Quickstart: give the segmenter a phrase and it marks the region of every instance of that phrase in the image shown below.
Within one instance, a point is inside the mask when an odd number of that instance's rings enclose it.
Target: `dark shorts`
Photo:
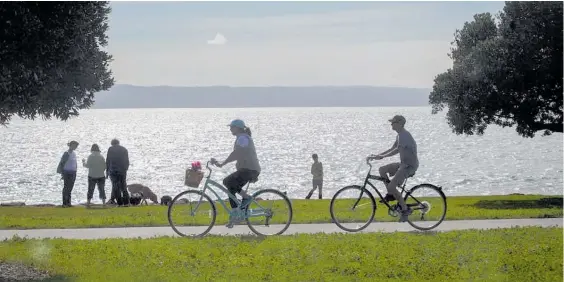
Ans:
[[[323,185],[323,180],[321,179],[313,179],[312,182],[312,184],[314,188],[318,187],[322,187]]]
[[[231,193],[239,193],[246,184],[251,181],[258,178],[260,173],[256,171],[252,170],[241,169],[236,171],[229,175],[222,181],[226,188],[228,188]]]

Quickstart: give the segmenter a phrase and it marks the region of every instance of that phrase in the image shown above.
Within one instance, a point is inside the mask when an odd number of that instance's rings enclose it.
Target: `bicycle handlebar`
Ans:
[[[208,160],[206,164],[206,168],[207,168],[209,172],[208,176],[211,175],[212,171],[210,167],[209,166],[209,165],[211,161],[212,160]]]
[[[218,162],[213,158],[211,158],[211,159],[207,161],[206,165],[206,169],[207,168],[209,172],[208,177],[211,175],[212,171],[211,167],[210,166],[211,163],[213,165]]]
[[[369,172],[370,172],[373,166],[370,162],[370,159],[369,161],[367,157],[366,162],[369,167]]]
[[[213,166],[213,162],[215,159],[211,158],[213,159],[208,160],[206,164],[206,167],[209,172],[208,176],[210,176],[212,172],[212,170],[209,165],[210,165],[211,162]],[[366,162],[369,167],[369,171],[371,171],[372,167],[372,163],[371,165],[370,160],[366,159]]]

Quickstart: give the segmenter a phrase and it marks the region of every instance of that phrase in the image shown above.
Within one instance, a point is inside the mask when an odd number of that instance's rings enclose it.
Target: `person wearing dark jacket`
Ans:
[[[129,164],[128,150],[119,144],[119,140],[113,139],[111,142],[111,147],[107,150],[106,165],[106,171],[107,173],[106,178],[110,177],[112,184],[112,190],[110,202],[116,201],[119,206],[129,206],[129,194],[126,187],[127,187],[126,181]]]

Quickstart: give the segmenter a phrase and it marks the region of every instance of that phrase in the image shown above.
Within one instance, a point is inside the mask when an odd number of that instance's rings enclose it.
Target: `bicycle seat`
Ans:
[[[250,181],[249,179],[249,183],[254,183],[258,181],[258,176],[254,178],[253,177]]]

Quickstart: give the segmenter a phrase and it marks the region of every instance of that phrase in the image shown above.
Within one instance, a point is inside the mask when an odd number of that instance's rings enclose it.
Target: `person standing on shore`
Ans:
[[[124,147],[120,145],[119,140],[113,139],[111,142],[111,146],[108,150],[106,160],[106,178],[110,177],[112,184],[112,192],[110,201],[115,199],[119,207],[120,206],[129,206],[129,194],[126,187],[127,187],[126,181],[129,164],[128,150]]]
[[[83,166],[89,169],[88,176],[87,206],[90,206],[91,201],[95,187],[98,186],[99,196],[104,206],[106,198],[105,189],[105,175],[106,165],[104,157],[102,156],[98,144],[93,144],[91,148],[91,153],[86,160],[82,159]]]
[[[57,173],[61,174],[61,178],[64,182],[62,194],[62,207],[71,207],[71,193],[73,189],[76,178],[77,166],[77,160],[76,156],[75,151],[79,144],[78,142],[73,140],[68,143],[69,149],[63,153],[57,168]]]
[[[313,161],[314,161],[311,167],[311,174],[313,175],[312,184],[313,187],[306,197],[306,199],[310,199],[312,195],[316,189],[319,189],[319,194],[317,198],[322,199],[323,176],[323,168],[322,163],[318,161],[318,155],[313,153],[312,157]]]

